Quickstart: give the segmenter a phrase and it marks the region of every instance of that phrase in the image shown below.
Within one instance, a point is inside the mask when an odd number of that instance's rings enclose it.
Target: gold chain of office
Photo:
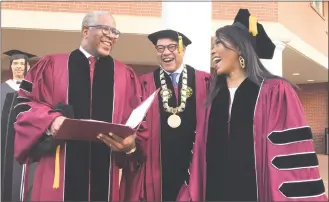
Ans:
[[[180,98],[181,102],[179,106],[174,108],[174,107],[169,106],[168,101],[172,96],[173,92],[167,87],[166,80],[164,75],[165,73],[163,69],[160,70],[160,77],[161,89],[160,94],[162,98],[163,106],[164,110],[167,112],[173,114],[171,115],[170,115],[167,121],[169,126],[173,128],[175,128],[179,127],[181,123],[181,119],[177,114],[184,111],[186,106],[186,99],[192,95],[192,89],[187,86],[187,77],[188,79],[186,66],[184,66],[184,68],[182,72],[182,86],[180,95],[181,99]]]

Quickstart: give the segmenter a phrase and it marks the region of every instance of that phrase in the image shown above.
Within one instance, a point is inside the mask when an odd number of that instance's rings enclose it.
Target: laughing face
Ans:
[[[178,45],[177,41],[171,39],[165,38],[163,39],[159,39],[156,46],[157,54],[158,59],[162,68],[166,71],[169,72],[174,72],[180,67],[183,62],[183,58],[185,53],[185,47],[181,53],[178,53]]]
[[[217,75],[228,74],[232,73],[234,71],[238,68],[240,68],[238,60],[239,55],[232,45],[229,42],[221,40],[214,38],[212,42],[212,49],[211,53],[212,57],[212,64],[216,71]]]
[[[89,51],[92,55],[97,56],[107,56],[109,55],[112,48],[116,41],[117,41],[118,37],[115,32],[116,28],[116,24],[114,18],[111,18],[113,17],[106,15],[102,15],[104,16],[99,16],[96,26],[90,27],[84,27],[83,30],[84,39],[88,40],[87,41]]]

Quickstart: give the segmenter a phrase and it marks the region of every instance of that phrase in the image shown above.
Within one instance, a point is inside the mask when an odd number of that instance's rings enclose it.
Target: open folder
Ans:
[[[118,135],[123,138],[135,133],[141,123],[159,91],[159,89],[154,92],[144,101],[136,108],[132,112],[126,123],[127,124],[118,124],[88,119],[68,119],[70,118],[65,119],[55,136],[56,139],[67,140],[97,140],[98,134],[103,133],[109,133],[111,132]]]

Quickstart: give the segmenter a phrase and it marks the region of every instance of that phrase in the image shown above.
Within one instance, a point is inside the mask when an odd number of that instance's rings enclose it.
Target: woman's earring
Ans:
[[[239,56],[240,67],[241,66],[243,68],[245,68],[245,61],[243,57],[241,56]]]

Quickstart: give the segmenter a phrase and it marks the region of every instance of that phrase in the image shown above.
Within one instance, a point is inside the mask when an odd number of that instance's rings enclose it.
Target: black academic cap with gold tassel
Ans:
[[[148,39],[156,46],[159,39],[169,38],[177,42],[178,44],[178,51],[181,52],[183,51],[184,47],[186,47],[192,43],[190,39],[183,34],[177,31],[169,29],[165,30],[162,30],[148,35]]]
[[[242,24],[251,35],[254,38],[255,42],[253,45],[259,58],[266,59],[272,59],[274,54],[275,46],[275,45],[268,36],[264,29],[264,28],[261,24],[257,22],[257,18],[256,17],[251,15],[248,9],[240,9],[237,14],[234,20],[233,26],[236,25],[238,26]]]

